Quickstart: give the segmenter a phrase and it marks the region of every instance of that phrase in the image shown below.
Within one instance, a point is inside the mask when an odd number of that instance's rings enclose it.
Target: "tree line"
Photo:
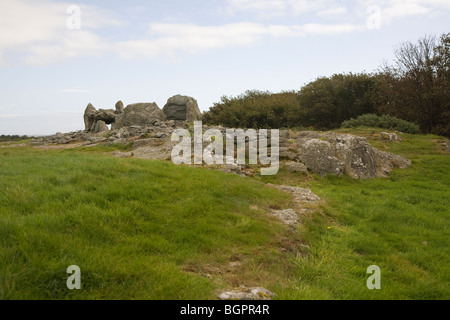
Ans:
[[[236,97],[224,97],[205,113],[203,120],[207,124],[231,127],[262,128],[313,128],[319,130],[340,128],[343,122],[369,114],[388,117],[416,124],[423,133],[430,133],[450,137],[450,33],[439,36],[424,36],[415,43],[411,42],[402,43],[395,52],[395,58],[392,64],[386,64],[380,67],[378,71],[371,73],[354,73],[336,74],[330,77],[320,77],[295,91],[276,93],[257,91],[248,91]]]

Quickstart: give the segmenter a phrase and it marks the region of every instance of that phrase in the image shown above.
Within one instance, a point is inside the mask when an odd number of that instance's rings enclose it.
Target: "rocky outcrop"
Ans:
[[[163,111],[166,116],[168,120],[198,121],[202,119],[202,115],[199,109],[197,102],[194,98],[186,96],[177,95],[168,99],[166,104],[163,109]]]
[[[124,105],[122,101],[118,101],[115,106],[117,112],[122,113],[124,112]]]
[[[156,103],[139,103],[128,105],[124,110],[124,112],[119,115],[115,120],[113,127],[114,129],[122,127],[135,126],[143,126],[152,125],[157,122],[166,120],[166,116],[158,106]]]
[[[89,103],[86,108],[84,114],[84,116],[85,130],[89,131],[93,127],[95,120],[96,109],[95,108],[91,103]]]
[[[377,177],[387,177],[394,168],[405,168],[411,165],[411,161],[401,156],[395,155],[391,153],[378,150],[371,146],[365,138],[349,135],[343,135],[331,133],[302,132],[297,135],[295,142],[296,153],[295,161],[305,164],[309,170],[322,176],[329,174],[338,176],[344,174],[356,179],[369,179]]]
[[[190,122],[202,119],[196,99],[186,96],[177,95],[169,99],[163,110],[158,107],[156,103],[142,103],[132,104],[123,109],[123,102],[118,101],[115,106],[115,110],[109,109],[102,109],[96,110],[92,104],[87,105],[84,115],[85,132],[81,133],[60,134],[50,137],[42,138],[34,144],[44,143],[67,144],[77,141],[83,141],[87,144],[105,142],[111,144],[135,142],[133,156],[147,159],[170,160],[172,148],[178,143],[172,142],[170,138],[175,128],[191,128]],[[394,168],[407,168],[412,162],[403,157],[387,152],[378,150],[371,146],[365,138],[344,134],[303,131],[299,132],[293,132],[289,130],[279,130],[279,155],[282,165],[287,171],[305,173],[312,172],[322,176],[331,175],[346,175],[354,179],[368,179],[388,176]],[[249,176],[253,175],[252,169],[247,166],[225,164],[217,167],[222,171]],[[388,142],[401,141],[396,133],[383,133],[379,136]],[[218,130],[228,139],[227,128],[218,126],[212,127],[204,125],[203,130],[213,129]],[[265,141],[270,148],[271,138],[259,136],[259,142]],[[245,145],[247,151],[254,143],[253,138],[246,140]],[[203,147],[207,146],[210,142],[203,141]],[[448,141],[443,150],[448,150]],[[111,123],[111,131],[107,128]],[[226,148],[224,143],[224,153]]]
[[[87,131],[99,133],[98,132],[108,131],[107,125],[115,123],[117,116],[121,114],[120,108],[118,108],[116,103],[116,110],[108,109],[102,109],[96,110],[94,106],[90,102],[85,110],[84,115],[85,130]],[[106,130],[104,130],[106,126]]]
[[[100,120],[96,122],[95,127],[93,131],[95,133],[99,133],[104,132],[109,130],[105,121]]]
[[[158,122],[167,120],[188,121],[196,121],[201,120],[202,115],[199,109],[197,102],[193,97],[177,95],[169,98],[164,108],[164,111],[159,108],[156,103],[140,103],[128,105],[125,109],[122,101],[118,101],[115,105],[115,109],[101,109],[97,110],[90,102],[85,110],[84,115],[85,130],[91,132],[97,133],[106,131],[104,124],[111,125],[111,129],[118,129],[122,127],[139,126],[151,126]],[[98,123],[101,121],[105,123]]]

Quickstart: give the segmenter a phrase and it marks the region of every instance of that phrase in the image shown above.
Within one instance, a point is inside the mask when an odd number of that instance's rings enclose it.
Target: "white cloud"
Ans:
[[[339,7],[339,1],[335,0],[228,0],[228,10],[233,13],[245,11],[267,17],[276,17],[282,15],[296,15],[304,13],[321,11],[326,9]]]
[[[317,15],[321,17],[337,17],[342,16],[348,14],[348,9],[345,7],[334,7],[336,8],[331,8],[323,10],[318,12]]]
[[[343,23],[349,22],[350,17],[346,14],[353,13],[362,19],[366,14],[367,8],[374,5],[380,7],[383,16],[382,18],[384,23],[389,23],[395,19],[407,16],[416,15],[424,15],[433,12],[437,12],[443,9],[450,9],[450,0],[356,0],[350,1],[328,0],[227,0],[229,13],[244,12],[258,16],[277,18],[281,16],[294,16],[307,13],[311,15],[315,15],[321,18],[335,18],[338,16],[343,16],[347,18]]]
[[[33,45],[28,48],[29,56],[24,60],[27,64],[35,66],[48,64],[54,62],[82,56],[98,56],[107,51],[110,45],[93,32],[80,30],[68,30],[63,33],[58,40],[51,43],[39,45]]]
[[[243,12],[255,15],[278,18],[306,13],[317,20],[307,24],[289,25],[284,22],[267,24],[248,22],[234,23],[215,26],[201,26],[196,24],[158,23],[151,23],[147,35],[121,40],[116,40],[110,30],[104,30],[105,27],[121,27],[126,23],[117,18],[120,14],[90,5],[80,5],[81,13],[81,30],[68,30],[67,25],[69,2],[57,2],[53,0],[0,0],[0,67],[8,63],[7,58],[18,52],[20,57],[25,56],[25,62],[30,65],[42,65],[82,56],[100,56],[108,52],[114,52],[125,58],[143,57],[152,58],[164,55],[175,55],[180,52],[196,52],[213,49],[254,45],[269,37],[298,37],[312,35],[333,35],[361,30],[368,17],[367,8],[373,5],[380,7],[380,16],[382,24],[388,24],[402,17],[424,15],[450,8],[450,0],[355,0],[351,1],[331,0],[227,0],[226,5],[230,12]],[[133,9],[136,13],[143,12],[143,7]],[[102,37],[102,32],[108,32],[109,38]]]
[[[312,35],[332,35],[351,32],[361,30],[363,26],[348,24],[337,24],[333,25],[317,24],[294,25],[290,26],[284,25],[267,25],[247,22],[245,23],[238,23],[219,26],[202,26],[190,24],[179,24],[161,23],[151,24],[148,38],[130,41],[126,41],[119,43],[116,47],[123,58],[131,59],[135,57],[142,56],[149,58],[154,58],[160,55],[174,55],[180,52],[197,52],[212,49],[231,47],[239,47],[251,45],[258,43],[265,37],[298,37]]]
[[[63,93],[90,93],[93,91],[85,89],[84,89],[80,87],[74,87],[76,88],[64,89],[58,90],[58,92]]]
[[[106,10],[91,5],[80,5],[81,13],[81,30],[68,30],[67,21],[70,16],[67,12],[70,3],[41,0],[0,0],[0,59],[7,51],[18,50],[29,55],[26,59],[26,63],[35,64],[49,63],[54,61],[84,55],[97,54],[105,48],[105,42],[91,30],[109,26],[119,26],[124,23],[115,18],[114,14]],[[7,63],[3,58],[0,63]]]

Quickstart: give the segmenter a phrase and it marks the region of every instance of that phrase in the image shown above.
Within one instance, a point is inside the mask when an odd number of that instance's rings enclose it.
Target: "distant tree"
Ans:
[[[419,123],[422,131],[426,133],[433,133],[450,136],[450,112],[449,108],[450,100],[450,68],[449,64],[450,56],[450,33],[442,35],[439,39],[434,36],[426,36],[419,39],[417,43],[405,42],[395,52],[396,58],[393,65],[384,65],[380,78],[380,90],[384,98],[378,109],[379,113],[388,114],[409,121]]]
[[[279,128],[286,127],[295,122],[293,118],[297,113],[299,107],[297,93],[293,92],[287,92],[275,93],[252,90],[240,95],[236,97],[229,97],[223,96],[220,101],[203,114],[203,120],[206,124],[217,125],[221,125],[229,127],[258,128]]]
[[[25,135],[24,136],[14,135],[1,135],[0,138],[0,142],[17,141],[25,140],[28,139],[32,138]]]
[[[319,78],[303,87],[299,93],[299,100],[301,107],[299,111],[299,122],[306,126],[311,126],[320,129],[330,129],[340,127],[342,122],[351,118],[355,118],[363,114],[374,113],[377,107],[378,101],[378,81],[375,76],[363,73],[359,74],[336,74],[329,78],[325,77]]]

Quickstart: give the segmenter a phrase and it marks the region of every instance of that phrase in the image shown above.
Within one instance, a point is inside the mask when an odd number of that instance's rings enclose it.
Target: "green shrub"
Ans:
[[[248,91],[236,97],[222,97],[220,103],[215,103],[213,107],[208,111],[203,114],[203,122],[209,125],[222,125],[228,127],[255,128],[279,128],[292,126],[297,124],[298,112],[299,107],[298,96],[296,92],[285,92],[277,93],[265,92],[253,90],[254,91]]]
[[[387,115],[378,116],[374,114],[365,114],[355,119],[353,117],[349,120],[343,122],[341,126],[343,128],[353,128],[361,126],[371,127],[375,127],[398,131],[413,134],[417,134],[421,133],[420,127],[416,124],[400,119]]]

